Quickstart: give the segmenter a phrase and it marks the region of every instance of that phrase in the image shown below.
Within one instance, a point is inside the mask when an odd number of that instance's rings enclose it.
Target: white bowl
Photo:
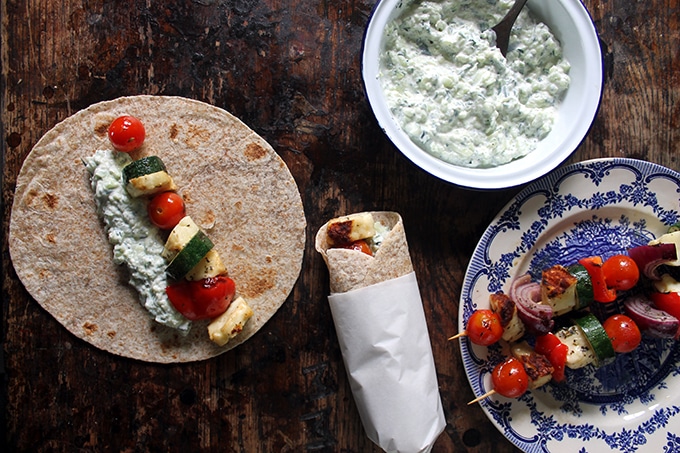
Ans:
[[[555,168],[573,153],[587,134],[598,110],[602,94],[603,76],[602,56],[599,39],[590,15],[579,0],[529,0],[527,5],[538,20],[545,23],[561,43],[564,57],[570,62],[570,85],[560,106],[551,131],[537,146],[535,150],[523,157],[506,164],[491,168],[468,168],[447,163],[431,155],[415,144],[401,128],[391,113],[378,78],[380,67],[380,57],[383,47],[383,31],[388,23],[400,14],[404,0],[380,0],[374,9],[365,33],[362,61],[362,73],[367,97],[378,123],[395,146],[409,159],[424,170],[437,177],[460,186],[479,189],[497,189],[515,186],[534,180]]]

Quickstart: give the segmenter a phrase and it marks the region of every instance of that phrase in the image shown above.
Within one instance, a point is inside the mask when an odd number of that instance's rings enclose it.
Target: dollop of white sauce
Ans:
[[[413,142],[434,156],[451,164],[468,167],[495,167],[524,156],[535,149],[538,142],[547,136],[553,127],[557,109],[569,86],[569,62],[563,57],[560,44],[546,25],[532,18],[527,8],[521,12],[514,26],[506,59],[495,45],[495,32],[491,29],[509,10],[515,0],[428,0],[420,2],[405,2],[402,13],[388,24],[384,32],[384,49],[381,54],[379,79],[392,114]]]
[[[137,290],[142,304],[151,314],[156,322],[178,330],[184,334],[188,333],[192,323],[178,312],[170,302],[165,291],[168,283],[165,271],[167,264],[161,254],[165,245],[157,229],[148,218],[146,203],[143,199],[131,197],[125,189],[121,170],[132,161],[129,155],[111,150],[97,150],[93,156],[84,159],[85,165],[91,176],[91,185],[94,192],[98,215],[103,220],[109,241],[113,247],[113,260],[116,265],[124,264],[128,267],[130,275],[129,284]]]

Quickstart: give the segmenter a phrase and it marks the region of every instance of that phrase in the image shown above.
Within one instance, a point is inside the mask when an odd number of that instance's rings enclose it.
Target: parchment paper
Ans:
[[[355,401],[365,430],[369,438],[387,452],[413,453],[418,452],[429,452],[446,424],[441,403],[433,356],[421,299],[415,272],[403,276],[347,292],[331,294],[328,298],[340,345]]]

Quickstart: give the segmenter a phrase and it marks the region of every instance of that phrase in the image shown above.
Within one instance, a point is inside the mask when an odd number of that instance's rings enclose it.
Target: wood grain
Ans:
[[[174,2],[79,0],[2,0],[1,8],[2,222],[2,335],[4,360],[3,415],[5,451],[192,451],[275,452],[304,451],[379,452],[365,436],[350,392],[326,299],[328,275],[310,240],[320,225],[333,215],[367,209],[399,211],[403,217],[427,315],[448,426],[434,447],[435,452],[516,452],[477,406],[465,406],[472,396],[457,349],[445,339],[456,330],[458,299],[467,262],[486,225],[520,188],[490,192],[464,190],[425,175],[392,147],[374,120],[363,93],[360,68],[362,38],[374,1],[178,0]],[[21,164],[33,145],[54,124],[80,109],[101,100],[140,93],[186,96],[226,108],[267,139],[288,164],[300,188],[307,215],[308,237],[303,272],[288,301],[264,328],[244,345],[212,361],[165,367],[123,359],[98,350],[72,336],[26,294],[9,261],[7,234],[14,187]],[[605,50],[606,78],[601,108],[590,133],[569,161],[611,156],[639,157],[680,171],[680,8],[677,0],[618,1],[586,0]]]

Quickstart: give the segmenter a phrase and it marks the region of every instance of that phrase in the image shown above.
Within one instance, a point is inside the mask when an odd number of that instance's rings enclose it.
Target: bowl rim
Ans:
[[[534,152],[506,164],[487,168],[475,168],[453,165],[431,155],[413,142],[397,123],[384,101],[384,96],[378,79],[379,65],[379,55],[382,45],[382,36],[384,27],[393,17],[395,8],[401,8],[410,1],[406,0],[378,0],[371,12],[368,23],[364,31],[361,53],[361,69],[364,92],[376,121],[386,136],[399,151],[413,163],[427,172],[443,180],[456,185],[473,189],[500,189],[513,187],[530,182],[544,175],[558,166],[573,154],[585,139],[593,124],[599,110],[603,94],[604,78],[604,61],[601,44],[592,16],[580,0],[554,0],[555,6],[564,9],[580,32],[587,63],[584,70],[589,83],[585,85],[579,121],[554,154],[548,157],[529,158]],[[529,0],[527,4],[530,9],[541,7],[540,0]],[[538,160],[534,166],[532,160]]]

